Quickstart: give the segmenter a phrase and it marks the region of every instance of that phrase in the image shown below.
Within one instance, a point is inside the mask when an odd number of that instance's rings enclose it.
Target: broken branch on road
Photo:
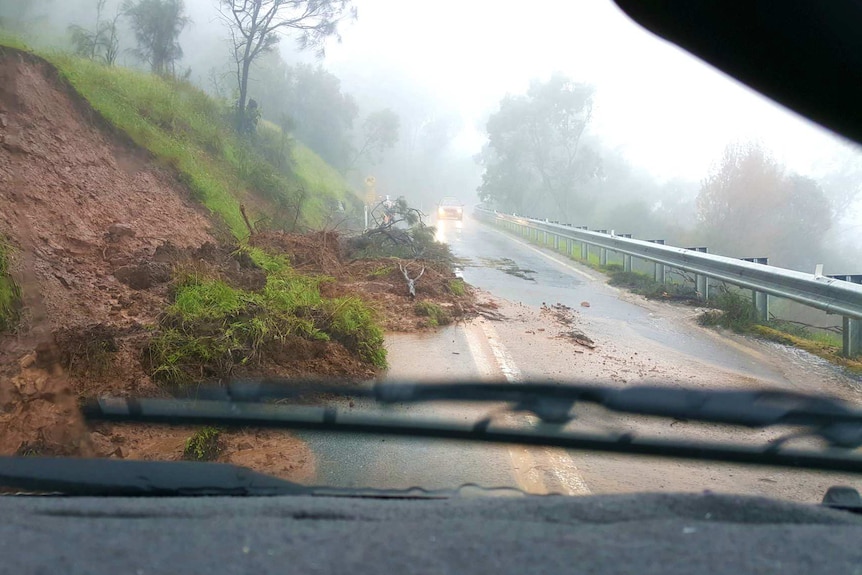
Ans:
[[[422,276],[425,272],[425,267],[423,267],[418,276],[414,278],[410,278],[406,269],[399,263],[399,268],[404,276],[407,282],[408,286],[409,294],[411,298],[415,298],[416,294],[415,288],[415,284]]]

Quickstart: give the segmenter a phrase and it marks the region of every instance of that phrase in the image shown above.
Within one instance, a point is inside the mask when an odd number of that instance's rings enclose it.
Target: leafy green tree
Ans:
[[[356,10],[350,8],[351,0],[218,0],[222,18],[229,28],[239,96],[236,109],[238,130],[242,133],[246,116],[245,111],[248,99],[249,78],[253,63],[261,56],[271,51],[278,44],[281,34],[295,34],[302,49],[317,49],[322,52],[325,40],[332,36],[338,36],[337,25],[347,14],[356,17]]]
[[[73,24],[68,28],[76,55],[95,60],[100,60],[110,66],[114,64],[119,53],[119,41],[117,31],[117,24],[122,12],[118,11],[112,20],[103,20],[102,16],[107,0],[97,0],[96,7],[96,20],[94,29],[90,30]]]
[[[161,75],[175,75],[177,62],[183,57],[183,51],[178,40],[183,29],[191,22],[185,14],[184,0],[126,0],[123,5],[123,12],[128,17],[137,42],[137,49],[132,52],[140,59],[150,65],[152,72]]]
[[[533,82],[526,95],[504,97],[499,111],[490,116],[486,126],[489,141],[479,158],[485,170],[479,192],[481,199],[510,210],[552,213],[567,219],[578,212],[589,208],[583,197],[583,183],[596,175],[600,164],[597,155],[582,145],[582,137],[591,117],[594,89],[588,85],[577,83],[561,75],[554,75],[547,83]]]

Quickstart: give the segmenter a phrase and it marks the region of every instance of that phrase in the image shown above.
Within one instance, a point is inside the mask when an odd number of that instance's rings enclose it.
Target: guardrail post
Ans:
[[[589,257],[589,246],[586,242],[581,242],[581,260],[586,261],[588,261]]]
[[[695,285],[698,296],[702,301],[707,301],[709,297],[709,290],[708,277],[700,274],[695,274]],[[708,247],[694,247],[686,249],[702,253],[708,253]]]
[[[696,282],[697,284],[696,289],[699,295],[701,300],[706,301],[709,299],[709,288],[708,277],[703,275],[696,275]]]
[[[665,284],[666,270],[664,264],[654,263],[653,265],[654,273],[653,271],[654,279],[657,283]],[[665,245],[665,239],[656,239],[654,240],[647,240],[647,241],[661,245]]]
[[[559,247],[560,241],[559,243],[560,238],[558,235],[554,234],[553,236],[554,240],[554,249],[555,251],[559,251]]]
[[[628,272],[632,271],[632,255],[623,254],[623,263],[624,271]],[[618,237],[629,239],[633,238],[631,233],[625,233],[623,234],[618,234]]]
[[[607,266],[608,258],[607,249],[605,248],[600,248],[600,265],[603,266]]]
[[[753,291],[753,302],[756,309],[756,313],[758,321],[763,322],[767,322],[769,318],[769,303],[768,294],[761,292]]]
[[[843,346],[843,354],[845,357],[852,358],[862,355],[862,320],[845,316],[843,319],[843,330],[842,334]]]
[[[769,319],[769,302],[768,295],[765,293],[754,291],[753,290],[752,295],[758,321],[766,323]],[[752,258],[740,258],[744,261],[747,261],[763,265],[768,265],[768,257],[754,257]]]

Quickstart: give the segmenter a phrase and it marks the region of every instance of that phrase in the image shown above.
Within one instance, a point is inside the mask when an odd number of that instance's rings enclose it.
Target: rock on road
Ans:
[[[480,318],[431,333],[388,335],[390,368],[387,379],[589,380],[619,386],[648,383],[702,387],[770,387],[831,394],[855,402],[862,400],[862,385],[828,364],[810,355],[774,344],[708,330],[695,324],[696,308],[649,301],[608,286],[599,273],[466,217],[463,222],[439,221],[438,239],[448,242],[463,264],[463,279],[481,290],[480,296],[502,321]],[[843,484],[862,489],[862,478],[831,473],[630,456],[558,449],[467,443],[437,440],[302,434],[318,458],[316,484],[359,487],[440,489],[473,483],[487,487],[512,486],[533,493],[587,494],[644,491],[714,491],[752,494],[817,503],[830,485]],[[707,441],[761,442],[779,436],[777,431],[750,431],[707,425],[611,415],[597,407],[577,407],[579,429],[591,431],[629,431],[658,438],[680,436]],[[473,421],[496,408],[430,404],[391,407],[410,417],[452,417]],[[575,330],[593,340],[595,348],[567,336]],[[507,423],[524,423],[525,415],[500,414]],[[369,407],[357,401],[353,410]]]

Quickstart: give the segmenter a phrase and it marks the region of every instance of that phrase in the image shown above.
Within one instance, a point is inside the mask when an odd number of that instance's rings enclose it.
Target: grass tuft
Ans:
[[[427,317],[427,322],[429,326],[434,327],[451,324],[452,319],[449,313],[439,305],[435,303],[426,301],[422,301],[415,304],[414,310],[417,315]]]
[[[457,297],[461,297],[466,295],[466,283],[461,279],[453,279],[448,282],[447,286],[450,293]]]
[[[0,236],[0,332],[9,331],[15,328],[20,317],[21,299],[21,292],[19,287],[11,276],[10,263],[10,256],[11,248]]]
[[[709,303],[716,309],[705,312],[697,319],[700,324],[706,326],[717,326],[727,328],[739,333],[748,332],[757,322],[757,311],[751,299],[739,292],[724,289],[718,296],[709,299]]]
[[[186,384],[203,380],[229,377],[237,367],[260,364],[272,348],[283,344],[294,336],[313,341],[337,341],[368,363],[381,368],[386,367],[386,355],[383,343],[383,333],[372,310],[359,298],[323,298],[319,286],[330,278],[305,276],[292,271],[285,257],[270,254],[257,248],[247,248],[252,259],[268,272],[266,286],[259,292],[237,289],[218,279],[185,275],[185,283],[179,283],[175,291],[173,303],[166,309],[158,332],[151,340],[145,355],[145,362],[156,380],[169,384]]]
[[[187,439],[183,453],[183,458],[192,461],[211,461],[216,460],[223,449],[221,438],[221,431],[216,428],[207,426],[200,429]]]

